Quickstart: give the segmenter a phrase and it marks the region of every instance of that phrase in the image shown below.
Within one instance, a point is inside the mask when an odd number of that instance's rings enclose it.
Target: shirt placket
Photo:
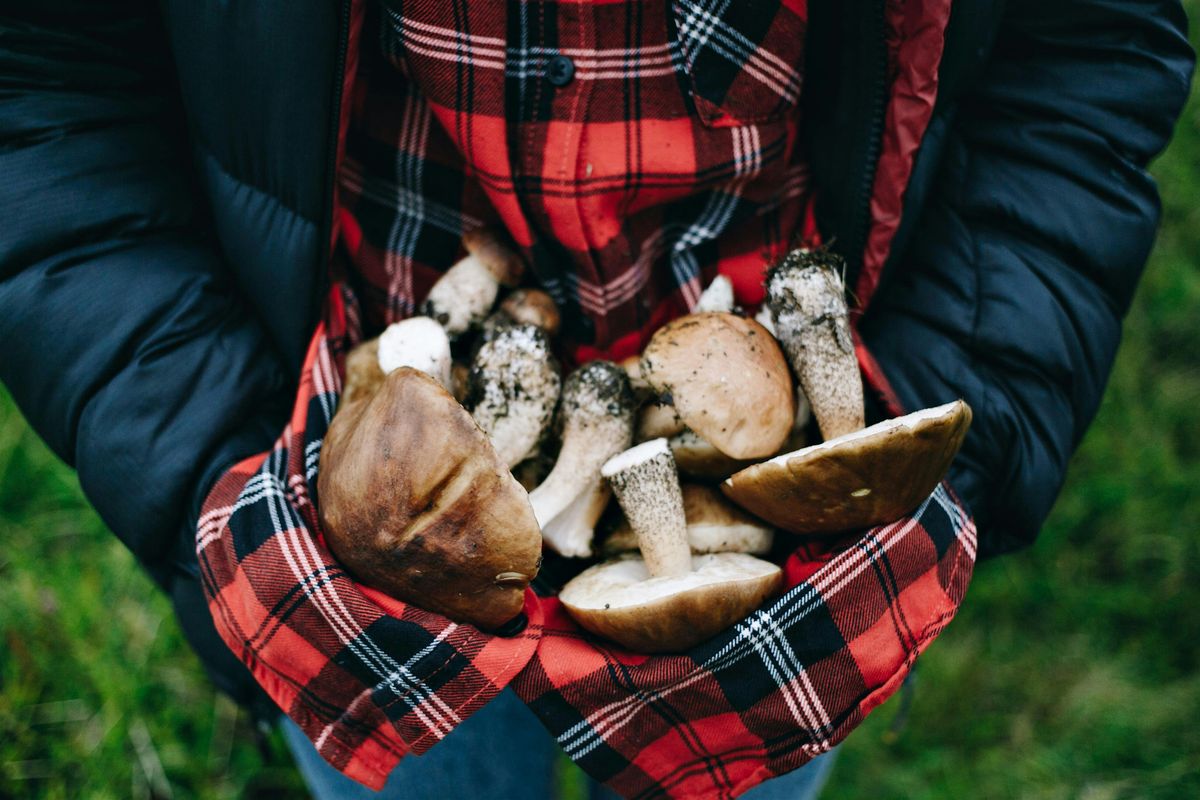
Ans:
[[[552,241],[534,249],[535,272],[566,301],[567,336],[586,345],[607,336],[604,318],[599,269],[590,252],[578,190],[582,147],[594,81],[586,74],[596,45],[594,6],[588,2],[527,3],[524,13],[541,15],[541,23],[522,27],[526,34],[531,28],[539,34],[538,39],[515,44],[527,52],[529,64],[534,66],[538,83],[530,93],[535,99],[518,129],[518,157],[523,180],[518,184],[532,195],[521,200]],[[539,257],[554,259],[557,263],[537,263]]]

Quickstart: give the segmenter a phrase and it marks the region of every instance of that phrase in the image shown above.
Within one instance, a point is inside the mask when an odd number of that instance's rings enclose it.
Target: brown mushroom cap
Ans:
[[[368,397],[374,394],[382,383],[384,378],[384,373],[378,362],[379,338],[376,338],[363,342],[350,351],[346,360],[346,372],[341,399],[343,406]]]
[[[482,227],[463,233],[463,243],[467,251],[478,259],[498,282],[506,286],[514,286],[519,282],[524,270],[524,264],[520,257],[491,229]]]
[[[468,413],[430,376],[405,366],[388,375],[369,402],[352,404],[334,417],[322,447],[318,484],[321,520],[328,548],[357,579],[408,603],[484,629],[497,627],[521,612],[525,589],[538,571],[542,539],[527,496]]]
[[[773,337],[757,322],[723,312],[708,312],[688,315],[672,321],[656,332],[641,357],[641,374],[657,393],[669,396],[684,424],[729,456],[746,459],[766,457],[778,451],[791,429],[795,412],[791,378],[783,352]]]
[[[692,556],[692,571],[682,576],[651,578],[644,561],[637,557],[626,557],[595,566],[583,572],[564,587],[558,598],[579,624],[593,633],[610,639],[630,650],[641,653],[681,652],[699,644],[744,618],[780,589],[783,574],[777,565],[740,553]]]
[[[531,324],[543,330],[552,339],[558,333],[561,323],[561,316],[554,301],[546,292],[536,289],[518,289],[509,294],[501,303],[500,310],[517,324]]]
[[[773,529],[727,500],[715,487],[698,484],[684,484],[681,487],[687,530],[688,543],[693,554],[736,552],[761,555],[769,551],[773,541]],[[603,551],[607,556],[639,550],[637,538],[627,520],[622,519],[603,543]]]
[[[929,496],[945,474],[964,439],[972,418],[970,407],[960,400],[879,423],[843,436],[753,465],[731,476],[720,486],[727,496],[747,510],[781,528],[796,533],[826,533],[889,523],[912,511]]]

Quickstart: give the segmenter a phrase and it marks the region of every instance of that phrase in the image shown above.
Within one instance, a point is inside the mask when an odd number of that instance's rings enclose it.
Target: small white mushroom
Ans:
[[[625,372],[611,361],[592,361],[572,373],[564,383],[560,411],[563,429],[561,450],[547,479],[530,494],[530,500],[547,545],[560,554],[571,557],[589,556],[596,523],[608,498],[608,490],[600,475],[601,466],[613,455],[626,449],[631,442],[633,425],[633,398]]]
[[[692,313],[712,311],[717,312],[733,312],[735,301],[732,283],[729,278],[723,275],[718,275],[702,293]]]
[[[495,234],[485,229],[478,229],[464,234],[463,239],[468,255],[453,265],[432,287],[422,307],[422,312],[440,323],[451,338],[455,339],[479,324],[485,319],[495,302],[500,285],[514,286],[519,280],[524,268],[520,258],[502,243]]]
[[[379,338],[378,351],[378,364],[385,375],[405,366],[414,368],[426,373],[440,382],[443,387],[449,388],[451,384],[451,363],[450,342],[442,326],[427,317],[414,317],[389,325]]]
[[[500,458],[511,468],[532,455],[552,419],[561,383],[557,364],[551,352],[549,340],[541,330],[531,325],[514,324],[498,329],[476,352],[471,368],[466,404],[476,422],[489,436]]]
[[[850,329],[840,259],[828,251],[801,249],[792,252],[767,275],[767,295],[776,334],[809,401],[824,439],[832,439],[862,428],[865,420],[862,384]]]

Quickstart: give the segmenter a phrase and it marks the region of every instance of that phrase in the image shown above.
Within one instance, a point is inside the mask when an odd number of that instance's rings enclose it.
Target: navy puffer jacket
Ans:
[[[0,376],[35,429],[79,474],[84,490],[103,519],[175,597],[185,626],[203,654],[236,671],[212,632],[196,583],[191,521],[207,489],[229,463],[267,448],[282,427],[325,282],[349,0],[260,0],[254,3],[211,0],[54,0],[0,15]],[[1165,146],[1188,89],[1193,64],[1182,11],[1174,0],[981,0],[953,4],[938,73],[937,103],[902,191],[903,214],[860,332],[902,405],[913,410],[962,395],[975,410],[975,423],[950,478],[977,518],[985,555],[1031,543],[1061,487],[1068,460],[1097,409],[1119,340],[1121,321],[1153,241],[1159,202],[1145,165]],[[851,261],[851,285],[859,279],[880,144],[888,74],[882,0],[810,0],[805,98],[810,140],[822,232]]]

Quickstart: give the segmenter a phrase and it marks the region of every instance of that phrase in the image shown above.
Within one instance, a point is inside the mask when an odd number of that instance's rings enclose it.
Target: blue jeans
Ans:
[[[459,726],[425,755],[405,758],[390,775],[383,789],[378,794],[347,778],[326,763],[297,726],[285,717],[282,724],[283,735],[315,800],[449,800],[460,797],[487,797],[497,800],[555,800],[559,794],[556,772],[562,763],[557,746],[534,715],[509,689]],[[764,783],[743,795],[750,800],[816,800],[834,763],[835,751],[830,751],[796,771]],[[610,800],[618,796],[599,784],[587,780],[589,800]]]

